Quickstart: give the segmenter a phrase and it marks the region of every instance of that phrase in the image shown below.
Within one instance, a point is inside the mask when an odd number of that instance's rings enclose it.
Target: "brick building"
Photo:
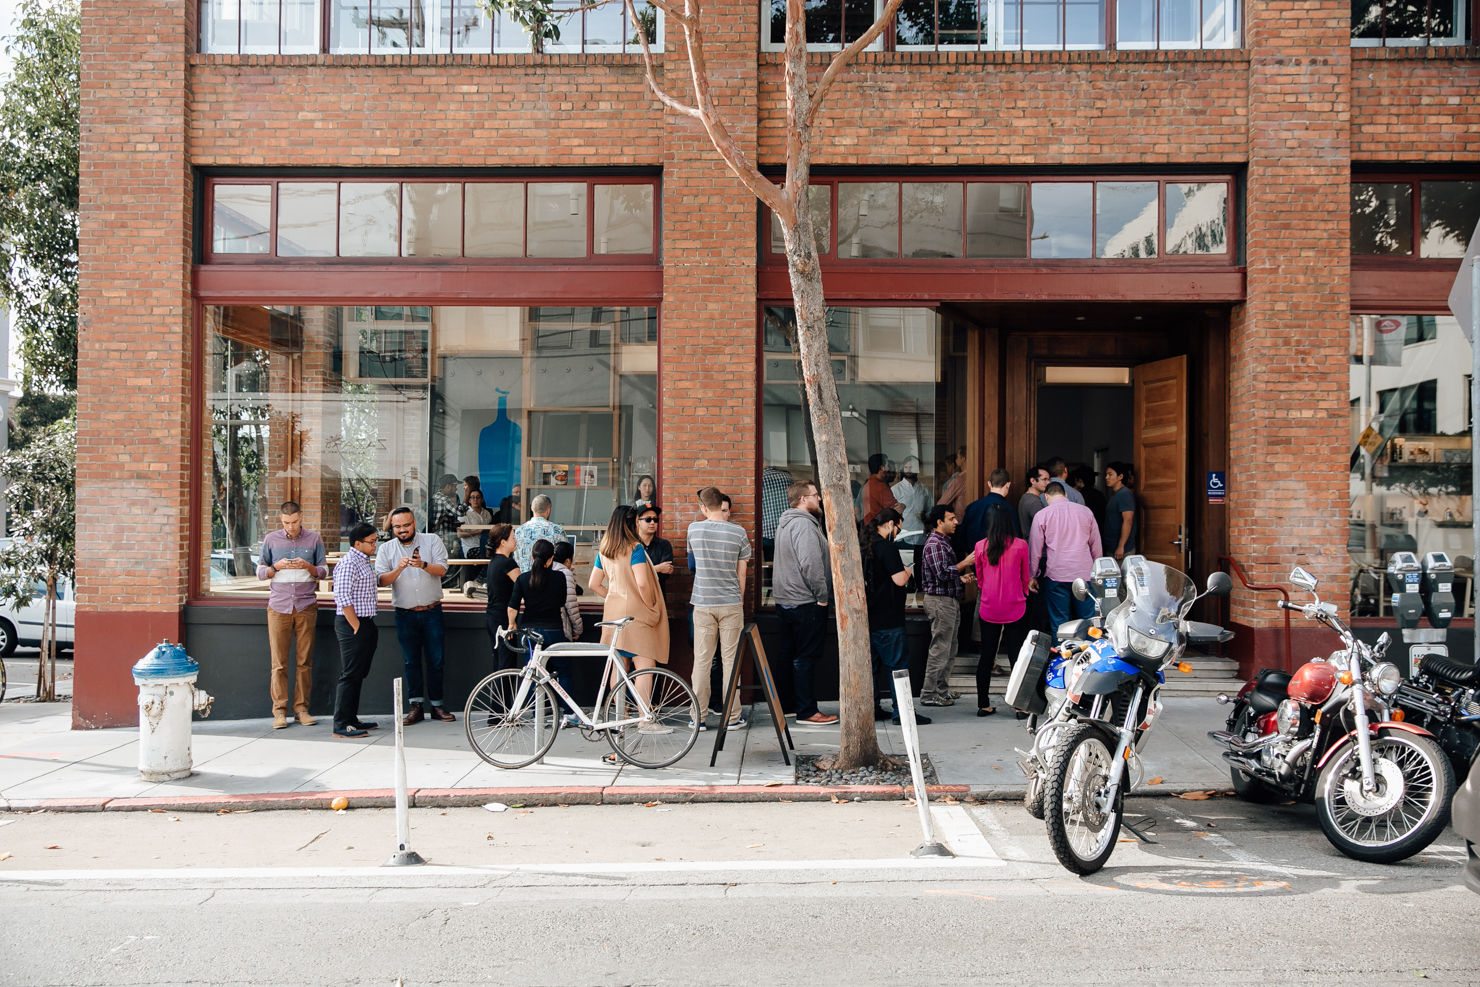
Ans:
[[[810,434],[787,333],[789,286],[766,213],[717,160],[701,128],[651,99],[620,8],[575,13],[546,54],[462,0],[381,8],[376,0],[286,0],[278,5],[86,2],[83,6],[80,396],[76,724],[104,727],[136,718],[129,667],[161,638],[184,640],[227,716],[268,712],[264,594],[250,563],[282,500],[296,498],[333,553],[354,521],[405,503],[464,555],[455,524],[425,514],[443,475],[478,477],[492,509],[516,517],[536,492],[550,495],[584,566],[613,503],[630,501],[650,476],[679,554],[695,488],[712,482],[729,491],[762,556],[775,514],[762,506],[762,484],[811,475]],[[1306,564],[1362,623],[1385,620],[1373,573],[1390,551],[1469,545],[1467,350],[1443,301],[1480,210],[1480,49],[1470,46],[1471,0],[1432,0],[1415,24],[1384,5],[1268,0],[946,0],[912,5],[834,89],[815,153],[814,202],[825,211],[824,273],[849,454],[861,482],[869,456],[882,453],[935,499],[961,454],[970,497],[997,465],[1012,471],[1016,501],[1027,468],[1053,454],[1092,468],[1134,462],[1145,552],[1202,578],[1231,557],[1254,584],[1283,583],[1291,563]],[[784,163],[782,71],[762,5],[719,2],[706,7],[711,67],[738,140],[769,170]],[[480,603],[448,580],[449,699],[483,673],[488,659]],[[1291,661],[1268,596],[1239,588],[1232,603],[1236,655],[1249,667]],[[855,31],[838,1],[817,8],[815,65]],[[321,611],[315,708],[327,708],[337,663],[328,607]],[[1378,414],[1393,420],[1380,454],[1353,457],[1354,430]],[[680,671],[685,582],[668,587]],[[684,63],[670,36],[665,82],[682,91]],[[400,654],[386,633],[375,676],[396,674]],[[769,573],[759,565],[752,600],[765,627]],[[1293,657],[1325,643],[1297,626]],[[1204,490],[1211,472],[1227,474],[1226,502]]]

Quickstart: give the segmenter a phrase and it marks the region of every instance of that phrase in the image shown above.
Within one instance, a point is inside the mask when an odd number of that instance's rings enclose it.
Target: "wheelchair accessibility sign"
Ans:
[[[1226,490],[1226,473],[1222,471],[1207,471],[1207,501],[1211,504],[1225,504]]]

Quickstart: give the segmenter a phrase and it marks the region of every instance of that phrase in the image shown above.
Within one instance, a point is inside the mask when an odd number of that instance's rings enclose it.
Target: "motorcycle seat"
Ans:
[[[1291,673],[1276,669],[1264,668],[1258,674],[1256,688],[1279,694],[1282,697],[1288,693],[1288,687],[1292,677]]]
[[[1422,671],[1427,674],[1453,684],[1468,685],[1480,681],[1480,668],[1471,663],[1439,655],[1430,655],[1423,658]]]
[[[1249,693],[1248,697],[1251,709],[1257,714],[1276,712],[1280,703],[1288,696],[1284,690],[1276,691],[1268,690],[1261,686],[1257,686],[1254,690]]]

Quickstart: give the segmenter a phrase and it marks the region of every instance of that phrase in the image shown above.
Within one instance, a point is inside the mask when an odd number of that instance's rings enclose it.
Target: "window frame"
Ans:
[[[1387,4],[1383,3],[1382,37],[1376,38],[1350,38],[1350,47],[1451,47],[1471,45],[1475,43],[1474,26],[1480,15],[1480,3],[1475,0],[1455,0],[1456,32],[1453,37],[1437,38],[1430,34],[1419,37],[1402,37],[1389,39],[1386,34],[1386,20]],[[1427,26],[1433,0],[1425,0],[1424,21]],[[1356,25],[1353,19],[1349,29],[1355,30]]]
[[[1232,172],[1206,175],[1162,174],[931,176],[889,174],[877,176],[812,176],[810,185],[830,185],[829,250],[818,253],[822,267],[840,270],[889,266],[944,268],[1034,268],[1059,267],[1124,269],[1138,264],[1159,267],[1235,267],[1239,265],[1238,180]],[[965,221],[970,197],[966,187],[975,184],[1026,184],[1026,235],[1032,236],[1032,186],[1036,183],[1101,184],[1099,183],[1141,182],[1158,184],[1157,256],[1152,258],[1105,258],[1093,256],[1097,248],[1097,198],[1092,188],[1089,233],[1092,256],[1081,258],[1036,258],[1029,256],[1014,258],[968,256],[965,249],[970,234]],[[840,184],[893,182],[898,189],[900,217],[895,258],[853,258],[840,256],[840,232],[838,216]],[[903,255],[904,222],[902,208],[902,185],[907,184],[962,183],[962,244],[959,258],[908,258]],[[1166,185],[1219,182],[1227,186],[1225,251],[1213,254],[1168,254],[1166,245]],[[785,255],[771,252],[772,211],[763,207],[758,237],[763,268],[785,267]]]
[[[662,184],[660,176],[604,176],[597,174],[504,177],[424,176],[409,177],[371,173],[316,178],[215,175],[203,179],[203,229],[200,233],[200,263],[209,266],[232,265],[321,265],[468,266],[540,266],[556,264],[656,264],[660,262],[662,237]],[[336,194],[344,184],[397,183],[397,251],[395,255],[364,257],[340,256],[339,221],[336,224],[334,256],[290,257],[278,255],[278,211],[279,189],[282,184],[330,184],[336,185]],[[529,185],[553,182],[585,183],[586,193],[586,255],[561,257],[528,257]],[[471,257],[462,252],[466,250],[466,186],[478,184],[518,184],[525,187],[525,212],[520,257]],[[415,256],[406,254],[403,220],[406,184],[462,184],[463,213],[460,222],[460,253],[455,256]],[[597,185],[649,185],[653,191],[653,248],[645,254],[596,253],[595,202]],[[215,187],[220,186],[271,186],[268,253],[216,253],[214,249]]]
[[[1348,234],[1348,250],[1351,264],[1354,269],[1374,270],[1395,269],[1443,270],[1456,268],[1460,261],[1459,257],[1422,257],[1422,183],[1427,182],[1467,182],[1480,183],[1480,171],[1474,172],[1419,173],[1407,172],[1356,172],[1351,175],[1349,184],[1407,184],[1410,189],[1411,252],[1404,254],[1373,254],[1352,252],[1350,234]],[[1348,218],[1350,224],[1350,204],[1348,204]]]

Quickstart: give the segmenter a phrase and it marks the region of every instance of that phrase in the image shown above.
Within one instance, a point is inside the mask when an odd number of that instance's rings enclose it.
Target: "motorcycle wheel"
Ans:
[[[1114,761],[1114,748],[1101,728],[1088,722],[1066,728],[1063,741],[1055,745],[1046,773],[1044,804],[1049,839],[1057,859],[1068,869],[1082,875],[1093,874],[1103,867],[1115,848],[1123,817],[1124,787],[1118,789],[1114,804],[1105,812],[1096,803],[1096,795],[1108,785]]]
[[[1372,738],[1371,747],[1378,790],[1369,797],[1362,792],[1359,750],[1355,742],[1349,743],[1323,768],[1317,782],[1315,805],[1324,833],[1337,849],[1351,858],[1373,863],[1389,863],[1403,860],[1423,850],[1439,836],[1448,821],[1450,804],[1455,788],[1454,773],[1447,757],[1429,738],[1405,733],[1393,733]]]
[[[1267,804],[1285,800],[1285,796],[1268,785],[1237,767],[1231,767],[1230,771],[1233,790],[1238,798],[1257,804]],[[1230,732],[1242,739],[1251,728],[1253,715],[1252,708],[1246,705],[1238,715]]]
[[[1044,819],[1044,796],[1045,786],[1043,772],[1028,779],[1024,803],[1024,807],[1033,818],[1040,820]]]

